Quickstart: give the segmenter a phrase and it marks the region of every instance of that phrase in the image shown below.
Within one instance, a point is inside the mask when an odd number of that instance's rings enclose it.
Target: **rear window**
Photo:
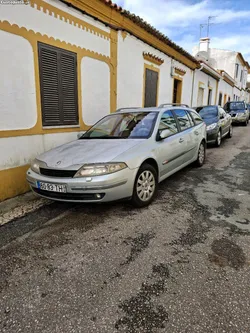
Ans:
[[[196,108],[196,110],[199,114],[202,119],[205,119],[214,118],[218,116],[218,112],[217,107],[213,106],[208,106],[204,107],[200,107]]]

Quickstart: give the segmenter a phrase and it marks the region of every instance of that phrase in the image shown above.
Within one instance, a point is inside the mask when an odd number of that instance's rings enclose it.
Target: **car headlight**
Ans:
[[[217,127],[217,123],[213,123],[213,124],[207,126],[207,130],[212,130],[216,128]]]
[[[243,113],[238,113],[238,117],[243,117],[247,115],[247,113],[245,112],[241,112]]]
[[[85,165],[78,170],[74,177],[76,178],[81,177],[88,177],[104,175],[113,173],[121,170],[127,168],[127,165],[124,163],[105,163],[101,164],[93,164]]]
[[[39,163],[36,159],[32,161],[31,164],[31,170],[35,172],[36,173],[40,173],[40,167]]]

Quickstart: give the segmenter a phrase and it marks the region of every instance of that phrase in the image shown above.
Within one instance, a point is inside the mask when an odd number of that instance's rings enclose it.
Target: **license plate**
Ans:
[[[66,191],[66,186],[61,184],[54,184],[42,182],[37,182],[37,185],[39,189],[47,191],[56,192],[61,192],[65,193]]]

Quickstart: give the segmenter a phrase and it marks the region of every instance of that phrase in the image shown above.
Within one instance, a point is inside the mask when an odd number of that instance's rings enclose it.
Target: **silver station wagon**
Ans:
[[[33,191],[39,195],[54,200],[78,202],[106,202],[129,198],[135,206],[142,207],[150,204],[156,195],[159,183],[174,173],[191,163],[195,162],[197,166],[202,166],[205,160],[206,144],[206,125],[198,114],[193,110],[187,107],[169,106],[168,107],[124,109],[103,118],[77,140],[58,147],[39,156],[31,163],[31,167],[27,173],[27,179]]]

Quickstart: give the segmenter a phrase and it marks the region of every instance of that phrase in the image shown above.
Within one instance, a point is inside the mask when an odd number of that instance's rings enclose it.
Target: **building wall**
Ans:
[[[117,81],[116,69],[117,59],[116,55],[117,39],[117,33],[94,19],[82,14],[58,1],[49,1],[33,0],[27,5],[19,5],[18,10],[14,10],[12,5],[1,6],[0,21],[0,70],[2,79],[0,83],[0,108],[1,112],[0,123],[0,201],[7,198],[27,191],[28,187],[25,178],[25,173],[31,160],[37,155],[54,147],[76,139],[78,132],[82,132],[95,123],[97,119],[116,109],[116,87]],[[38,56],[38,42],[61,48],[76,53],[77,59],[78,101],[79,124],[75,126],[43,127],[42,122],[40,83]]]
[[[171,76],[171,66],[179,68],[185,72],[184,76],[173,73],[182,80],[182,94],[181,103],[190,104],[191,93],[190,88],[192,81],[192,70],[177,61],[172,61],[170,57],[148,45],[130,34],[125,34],[120,32],[118,35],[118,75],[117,98],[118,107],[135,106],[143,107],[144,99],[144,64],[160,72],[159,73],[158,100],[158,104],[167,103],[171,103],[173,95],[173,83],[174,77]],[[143,54],[144,52],[152,54],[162,59],[164,61],[160,66],[154,63],[144,59]]]
[[[221,78],[218,84],[218,92],[216,104],[220,103],[219,102],[219,94],[222,93],[222,101],[221,106],[223,107],[226,102],[228,101],[229,97],[230,97],[231,102],[233,99],[233,94],[234,88],[227,83],[227,82],[222,79]]]
[[[211,104],[215,104],[216,95],[217,91],[217,80],[202,71],[197,70],[195,71],[194,86],[193,92],[192,105],[193,107],[198,106],[198,92],[199,88],[204,88],[204,90],[203,105],[207,105],[209,89],[213,89],[212,90]]]
[[[235,69],[236,57],[236,53],[232,51],[216,49],[212,48],[210,50],[210,57],[209,62],[213,68],[220,70],[224,70],[225,71],[233,78],[235,77]]]

